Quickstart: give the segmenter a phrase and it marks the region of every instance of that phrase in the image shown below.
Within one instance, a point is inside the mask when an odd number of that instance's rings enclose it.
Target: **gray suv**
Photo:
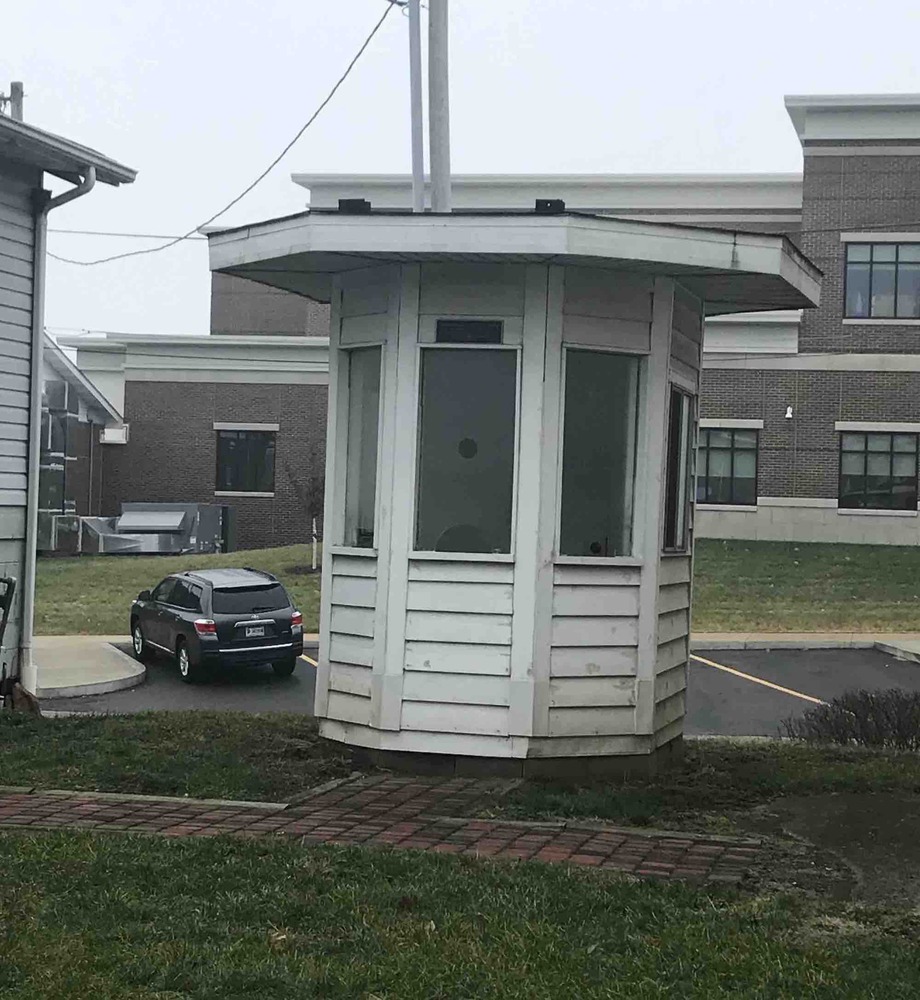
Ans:
[[[213,670],[239,664],[271,663],[278,676],[291,676],[303,651],[303,625],[301,612],[295,608],[284,587],[269,573],[243,568],[194,571],[171,574],[150,590],[142,591],[131,605],[130,624],[134,653],[139,660],[153,652],[166,653],[176,658],[182,680],[190,684],[203,679]]]

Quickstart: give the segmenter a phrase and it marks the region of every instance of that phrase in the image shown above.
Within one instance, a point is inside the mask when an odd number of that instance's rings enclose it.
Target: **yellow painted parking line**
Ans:
[[[301,654],[301,658],[302,658],[309,663],[315,667],[318,667],[318,662],[314,660],[305,654]]]
[[[764,686],[777,691],[815,704],[825,705],[828,703],[820,699],[743,672],[736,669],[707,659],[691,653],[690,659],[741,678]]]

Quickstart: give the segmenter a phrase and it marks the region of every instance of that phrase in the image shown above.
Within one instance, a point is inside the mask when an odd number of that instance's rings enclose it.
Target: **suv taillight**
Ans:
[[[302,627],[303,621],[303,614],[299,611],[293,611],[291,618],[291,627]]]
[[[201,636],[210,635],[216,635],[217,629],[215,621],[208,619],[199,619],[194,621],[194,626],[197,634]]]

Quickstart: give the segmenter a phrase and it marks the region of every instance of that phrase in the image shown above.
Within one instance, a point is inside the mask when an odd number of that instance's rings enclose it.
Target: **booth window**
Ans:
[[[462,347],[427,347],[421,350],[421,374],[415,550],[472,553],[511,553],[517,374],[517,352],[509,349]]]
[[[689,541],[689,488],[692,476],[692,403],[690,397],[672,386],[669,403],[666,460],[665,516],[663,546],[665,551],[682,552],[687,550]]]
[[[275,476],[275,432],[256,430],[217,430],[217,465],[216,492],[255,493],[273,493]]]
[[[848,433],[841,433],[839,492],[838,506],[844,509],[917,510],[917,496],[918,435],[910,433]]]
[[[632,550],[633,508],[637,439],[640,362],[638,358],[604,352],[570,349],[566,351],[560,537],[560,555],[604,557],[630,555]]]
[[[373,548],[374,544],[382,348],[376,346],[348,350],[343,353],[347,360],[348,399],[346,472],[344,513],[346,545],[363,548]]]
[[[751,429],[716,428],[702,428],[699,433],[697,468],[696,500],[700,503],[739,505],[757,505],[757,473],[758,431]]]

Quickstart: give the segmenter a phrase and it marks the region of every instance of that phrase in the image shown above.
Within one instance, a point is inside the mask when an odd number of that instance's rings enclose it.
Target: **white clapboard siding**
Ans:
[[[661,560],[659,571],[659,588],[672,584],[681,583],[690,583],[690,561],[688,556],[671,556]]]
[[[343,576],[336,573],[333,575],[332,592],[332,604],[351,607],[368,608],[374,608],[376,603],[376,579],[368,577],[359,577]]]
[[[333,574],[352,577],[360,576],[376,578],[377,570],[377,560],[373,558],[335,554],[333,558]]]
[[[508,709],[497,706],[451,704],[414,701],[404,701],[402,708],[401,726],[402,730],[477,735],[508,736]]]
[[[371,697],[371,689],[372,671],[369,667],[330,662],[330,679],[329,684],[330,690],[367,698]]]
[[[510,615],[512,611],[513,584],[450,583],[439,581],[409,581],[407,597],[407,610],[457,612]]]
[[[430,642],[463,642],[479,644],[511,645],[511,614],[481,614],[446,612],[408,611],[406,617],[406,639]]]
[[[650,322],[590,316],[567,315],[564,319],[563,332],[563,340],[566,345],[594,348],[607,348],[616,347],[633,352],[646,353],[650,352],[651,334]]]
[[[641,571],[640,566],[621,566],[566,564],[557,564],[554,568],[554,585],[566,586],[639,587]]]
[[[665,613],[690,607],[690,588],[689,583],[678,583],[659,587],[659,594],[658,609],[659,613]]]
[[[596,616],[617,617],[638,615],[638,587],[582,586],[556,585],[553,591],[553,614],[559,616]]]
[[[330,619],[330,632],[356,636],[373,637],[375,613],[373,609],[365,608],[357,608],[332,605]]]
[[[616,735],[633,735],[635,731],[635,711],[633,707],[605,707],[549,708],[548,735],[552,737]]]
[[[656,704],[654,714],[654,728],[656,732],[683,717],[685,713],[686,699],[685,691],[682,690]]]
[[[367,280],[367,273],[362,281],[346,281],[342,294],[340,313],[343,321],[357,317],[374,316],[388,313],[392,284],[386,277],[380,277],[376,280]]]
[[[329,655],[330,661],[367,667],[372,666],[373,662],[374,641],[371,637],[330,633],[330,650]]]
[[[699,344],[702,343],[703,329],[701,310],[699,301],[680,286],[676,286],[673,304],[673,329],[688,338]]]
[[[671,350],[672,357],[697,370],[700,366],[700,357],[701,347],[699,343],[685,336],[675,329],[672,333]]]
[[[637,662],[638,652],[636,646],[605,646],[598,647],[584,646],[556,647],[551,650],[550,666],[551,677],[607,677],[634,676],[637,671]]]
[[[422,560],[416,559],[409,562],[409,582],[437,581],[451,583],[502,584],[512,584],[514,575],[513,564],[497,562]]]
[[[687,684],[687,668],[683,664],[658,674],[655,683],[655,698],[657,704],[669,699],[676,694],[686,690]]]
[[[404,678],[403,700],[455,704],[501,706],[507,707],[509,703],[510,683],[506,677],[483,675],[455,674],[440,674],[429,672],[407,672]]]
[[[660,673],[687,662],[688,658],[688,636],[683,636],[676,639],[661,643],[658,647],[656,661],[656,672]]]
[[[549,703],[551,708],[608,707],[635,706],[635,677],[570,677],[552,679],[549,686]]]
[[[429,671],[441,674],[476,674],[500,676],[510,676],[510,646],[463,643],[408,641],[405,648],[405,671]]]
[[[453,262],[448,264],[432,263],[422,265],[421,289],[419,300],[419,314],[424,315],[447,316],[498,316],[518,317],[523,316],[525,268],[520,264],[486,263],[461,263]]]
[[[376,315],[366,315],[343,318],[340,325],[340,345],[345,346],[384,342],[386,334],[386,313]]]
[[[648,324],[652,318],[652,282],[649,278],[605,270],[600,268],[571,267],[566,269],[563,308],[564,316],[575,315],[642,321]]]
[[[689,634],[689,613],[686,609],[658,615],[658,639],[660,645]]]
[[[368,725],[371,717],[371,698],[335,691],[329,691],[328,706],[325,714],[329,718],[340,721]]]
[[[638,621],[636,617],[613,618],[591,617],[554,617],[552,625],[552,646],[627,646],[636,645],[638,641]]]

